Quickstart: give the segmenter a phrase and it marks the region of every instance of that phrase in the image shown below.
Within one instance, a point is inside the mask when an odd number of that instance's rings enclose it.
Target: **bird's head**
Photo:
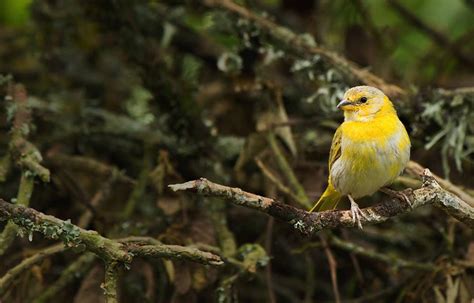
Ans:
[[[391,102],[385,94],[379,89],[369,86],[358,86],[351,88],[345,92],[343,99],[336,107],[343,110],[346,121],[369,121],[376,117],[377,114],[392,113],[395,111]]]

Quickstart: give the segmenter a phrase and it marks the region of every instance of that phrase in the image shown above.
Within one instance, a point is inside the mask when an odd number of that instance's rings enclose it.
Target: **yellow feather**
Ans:
[[[318,211],[331,210],[336,208],[338,204],[342,197],[334,188],[333,186],[329,183],[326,189],[320,198],[314,205],[310,210],[309,212]]]
[[[334,136],[329,157],[329,171],[328,186],[320,198],[311,210],[321,211],[335,208],[343,196],[348,195],[357,198],[372,194],[381,187],[388,185],[401,173],[409,159],[410,140],[404,126],[400,121],[391,102],[380,90],[366,86],[361,86],[350,89],[346,93],[342,108],[344,112],[345,120],[337,130]]]

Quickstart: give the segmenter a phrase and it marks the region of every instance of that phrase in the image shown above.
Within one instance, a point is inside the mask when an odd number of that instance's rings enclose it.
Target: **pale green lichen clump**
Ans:
[[[71,223],[69,219],[59,224],[52,223],[48,222],[36,223],[31,220],[27,218],[23,218],[19,217],[12,220],[21,228],[18,231],[19,236],[23,236],[28,235],[29,240],[31,241],[33,237],[33,232],[38,232],[42,234],[47,238],[54,239],[59,239],[63,241],[65,245],[71,247],[79,245],[81,241],[79,237],[80,233],[79,228]]]

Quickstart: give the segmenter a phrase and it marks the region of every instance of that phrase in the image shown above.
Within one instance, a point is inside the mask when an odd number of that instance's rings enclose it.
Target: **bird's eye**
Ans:
[[[367,98],[365,97],[361,97],[359,101],[361,102],[359,103],[366,103],[367,102]]]

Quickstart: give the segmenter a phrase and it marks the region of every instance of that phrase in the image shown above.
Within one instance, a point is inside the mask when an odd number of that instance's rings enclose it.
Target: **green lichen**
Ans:
[[[313,233],[315,229],[314,226],[309,225],[309,226],[301,220],[297,220],[297,221],[293,223],[294,228],[298,230],[300,232],[304,234],[309,234]]]
[[[261,268],[267,265],[270,259],[267,254],[263,247],[257,244],[244,244],[239,248],[237,253],[238,259],[242,260],[242,262],[247,271],[252,272],[250,273],[255,273],[258,268]]]
[[[303,221],[299,220],[297,221],[293,224],[294,228],[300,231],[301,232],[305,231],[306,227],[305,223]]]
[[[23,238],[26,234],[31,241],[33,237],[33,233],[38,232],[42,234],[47,238],[57,240],[55,239],[59,239],[63,241],[65,245],[71,247],[75,247],[81,244],[80,236],[80,232],[79,228],[71,223],[70,220],[65,221],[60,224],[48,222],[44,222],[36,223],[29,219],[21,217],[13,218],[14,223],[20,227],[17,234]]]

